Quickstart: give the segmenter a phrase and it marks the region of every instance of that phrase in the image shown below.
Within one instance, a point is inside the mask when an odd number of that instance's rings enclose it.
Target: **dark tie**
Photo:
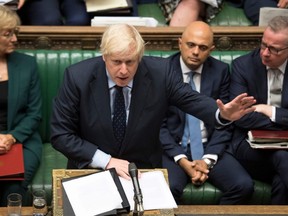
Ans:
[[[190,146],[191,156],[193,160],[197,160],[201,159],[203,155],[203,151],[202,138],[200,124],[200,120],[191,115],[187,114],[186,115],[186,123],[184,133],[184,135],[182,139],[182,143],[183,147],[187,150],[187,147],[188,139],[190,139]],[[191,72],[190,80],[190,84],[193,90],[196,90],[195,84],[193,80],[193,76],[195,75],[195,72]]]
[[[118,144],[122,144],[123,139],[124,139],[126,127],[126,117],[125,102],[123,94],[123,87],[115,86],[115,93],[116,91],[114,102],[114,106],[113,125],[113,130],[115,138]]]

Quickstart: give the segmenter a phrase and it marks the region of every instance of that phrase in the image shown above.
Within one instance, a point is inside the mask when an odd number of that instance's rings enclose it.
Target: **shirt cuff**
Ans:
[[[272,106],[272,114],[271,118],[270,118],[272,122],[276,122],[276,107],[274,106]]]
[[[223,119],[223,117],[221,120],[220,112],[219,108],[218,108],[215,114],[215,117],[218,123],[219,124],[223,126],[226,126],[231,124],[234,123],[228,120]]]
[[[182,158],[186,158],[188,157],[184,154],[181,154],[174,157],[174,159],[175,163],[179,163],[177,162]]]
[[[105,169],[111,158],[111,155],[107,154],[102,151],[98,149],[95,153],[92,159],[92,161],[89,166],[93,168],[100,168],[104,170],[105,170]]]
[[[202,159],[207,158],[207,159],[211,159],[215,161],[215,165],[216,164],[218,159],[218,155],[212,154],[205,154],[207,155],[203,155]]]

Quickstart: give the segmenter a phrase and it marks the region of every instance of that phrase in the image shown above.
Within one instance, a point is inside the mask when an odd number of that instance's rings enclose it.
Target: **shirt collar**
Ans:
[[[285,70],[287,65],[287,61],[288,61],[287,59],[283,64],[278,67],[279,70],[284,74],[285,74]],[[267,70],[271,69],[271,68],[267,66],[266,68]]]
[[[108,72],[106,68],[106,72],[108,79],[108,85],[109,89],[113,88],[116,84],[111,78],[109,73]],[[132,88],[133,84],[133,79],[128,83],[127,87]]]

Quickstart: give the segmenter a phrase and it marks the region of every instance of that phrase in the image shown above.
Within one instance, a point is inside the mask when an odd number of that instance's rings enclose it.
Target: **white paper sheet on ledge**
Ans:
[[[144,172],[141,174],[141,178],[139,178],[139,184],[142,192],[143,198],[143,202],[144,210],[163,209],[170,209],[177,208],[177,205],[166,181],[162,171],[151,171],[147,172]],[[120,180],[125,192],[127,198],[129,202],[131,210],[134,210],[134,199],[133,201],[134,193],[133,182],[120,177]]]
[[[63,187],[64,187],[72,207],[74,212],[76,216],[81,216],[83,215],[88,216],[92,216],[106,212],[121,207],[122,199],[115,184],[113,179],[109,171],[104,171],[68,181],[63,182]]]
[[[158,25],[158,21],[155,19],[151,17],[128,17],[106,16],[95,16],[91,21],[91,26],[104,26],[116,24],[124,24],[126,23],[135,26],[140,26],[155,27]]]

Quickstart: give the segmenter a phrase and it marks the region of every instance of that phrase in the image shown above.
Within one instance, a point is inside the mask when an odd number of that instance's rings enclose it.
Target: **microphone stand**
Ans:
[[[129,174],[132,180],[133,185],[134,189],[134,207],[133,216],[140,216],[144,215],[143,198],[139,183],[138,178],[138,170],[135,164],[134,163],[130,163],[129,166]]]
[[[142,198],[141,200],[137,199],[139,198],[139,194],[138,196],[135,192],[134,197],[134,207],[133,216],[140,216],[144,215],[144,209],[142,201],[141,203]],[[143,197],[140,194],[141,198]]]

